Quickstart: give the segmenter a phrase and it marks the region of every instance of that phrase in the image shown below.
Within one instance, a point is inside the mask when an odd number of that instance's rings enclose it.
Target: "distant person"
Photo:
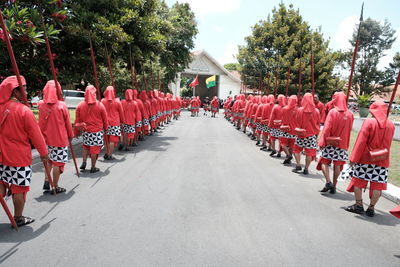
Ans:
[[[130,151],[129,146],[133,145],[135,140],[136,126],[136,116],[138,107],[135,101],[133,101],[133,90],[128,88],[125,92],[125,99],[121,101],[122,106],[124,114],[123,119],[124,119],[123,124],[123,138],[124,150],[126,151]]]
[[[210,101],[208,96],[204,99],[203,103],[203,107],[204,113],[203,115],[207,115],[207,112],[210,111]]]
[[[364,213],[362,195],[362,191],[370,182],[369,191],[370,203],[366,211],[367,216],[373,217],[375,213],[375,207],[382,194],[382,190],[387,190],[388,169],[390,161],[390,151],[395,129],[393,122],[387,118],[387,105],[382,101],[376,101],[370,106],[369,111],[373,117],[365,120],[359,132],[350,157],[350,163],[353,168],[352,179],[347,189],[348,192],[354,192],[356,203],[346,208],[346,211],[360,214]]]
[[[288,100],[288,105],[283,108],[282,115],[282,125],[280,128],[282,132],[282,136],[278,139],[286,156],[285,160],[283,162],[284,165],[290,165],[293,158],[293,149],[296,137],[295,133],[296,123],[296,115],[298,111],[297,100],[297,95],[291,95]]]
[[[211,100],[210,104],[211,109],[212,117],[216,118],[215,117],[219,110],[219,101],[217,97],[218,96],[214,96],[212,102]]]
[[[316,107],[319,111],[320,115],[320,124],[323,125],[325,121],[326,117],[325,110],[325,106],[319,99],[319,98],[318,94],[315,94],[314,97],[314,103]]]

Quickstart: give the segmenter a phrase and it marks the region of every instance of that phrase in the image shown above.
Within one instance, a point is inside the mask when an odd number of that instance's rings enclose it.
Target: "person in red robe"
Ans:
[[[317,170],[322,170],[326,180],[326,183],[324,187],[320,192],[329,192],[332,194],[336,194],[336,188],[337,180],[344,165],[348,159],[348,155],[347,151],[350,143],[350,136],[354,119],[353,113],[347,108],[346,95],[341,92],[335,94],[334,101],[334,108],[328,113],[323,130],[320,137],[318,145],[321,151],[321,155],[317,166]],[[333,161],[333,184],[330,178],[329,167]]]
[[[87,163],[87,158],[90,154],[91,162],[91,167],[90,172],[93,173],[100,171],[96,166],[96,162],[100,153],[101,148],[104,144],[104,133],[108,128],[108,122],[106,109],[102,103],[96,99],[96,89],[93,85],[86,86],[85,95],[85,100],[78,104],[76,109],[75,128],[76,131],[82,131],[83,141],[83,161],[80,167],[81,171],[85,171]]]
[[[157,124],[157,101],[154,97],[154,91],[148,91],[147,94],[149,99],[150,105],[150,123],[151,131],[152,133],[158,131],[156,130]]]
[[[61,193],[66,191],[66,189],[59,186],[60,175],[64,172],[65,163],[68,162],[68,148],[69,142],[74,136],[70,119],[70,116],[67,105],[62,101],[58,100],[57,89],[54,80],[52,80],[47,82],[43,90],[43,100],[38,103],[39,115],[39,125],[48,147],[49,159],[49,169],[54,171],[52,176],[56,194]],[[50,187],[48,177],[46,177],[43,187],[44,190],[50,190]],[[57,81],[59,89],[61,86]]]
[[[267,141],[270,145],[270,132],[269,123],[273,107],[274,107],[275,103],[275,96],[271,94],[269,94],[267,100],[267,104],[263,107],[261,125],[262,123],[262,146],[259,150],[268,151],[272,151],[272,150],[271,146],[267,147]]]
[[[296,129],[295,127],[296,137],[295,144],[293,148],[293,151],[296,162],[296,166],[292,171],[296,173],[301,173],[301,172],[305,175],[310,174],[308,169],[311,162],[316,156],[317,142],[317,135],[319,134],[320,126],[320,117],[318,109],[316,109],[314,102],[313,97],[311,93],[306,93],[302,99],[302,107],[298,108],[297,118]],[[300,154],[304,149],[306,157],[305,166],[303,172],[300,163]]]
[[[288,100],[288,105],[282,109],[282,126],[280,127],[282,134],[280,138],[279,136],[279,141],[286,156],[285,160],[283,162],[284,165],[291,165],[291,161],[293,158],[293,148],[295,141],[296,115],[298,110],[297,101],[297,95],[291,95]]]
[[[219,101],[217,96],[214,96],[210,103],[212,116],[213,117],[215,118],[217,113],[218,113],[219,109]]]
[[[106,133],[106,136],[108,144],[107,150],[104,156],[104,160],[114,160],[113,154],[114,148],[118,145],[121,134],[121,124],[123,124],[124,118],[123,110],[122,105],[119,99],[116,99],[115,94],[115,90],[113,86],[108,86],[104,93],[104,97],[101,101],[105,108],[107,113],[108,123],[108,129]]]
[[[260,103],[257,107],[254,118],[255,126],[256,124],[256,129],[255,133],[257,142],[256,141],[256,146],[258,146],[261,144],[262,128],[262,123],[261,125],[262,118],[262,114],[263,108],[267,103],[268,96],[262,96],[260,102]]]
[[[130,151],[129,146],[132,146],[134,142],[135,138],[136,128],[136,116],[138,108],[136,103],[133,99],[133,90],[128,88],[125,92],[125,99],[121,101],[122,107],[124,113],[123,120],[124,118],[123,125],[123,130],[124,150],[126,151]]]
[[[280,127],[282,124],[282,117],[283,109],[286,105],[286,98],[284,95],[280,94],[279,96],[278,94],[278,103],[273,106],[269,120],[269,124],[268,124],[270,135],[270,143],[272,151],[270,154],[271,158],[272,157],[276,155],[276,157],[280,158],[281,156],[280,150],[276,151],[276,140],[278,140],[282,135],[282,131],[281,133]]]
[[[314,103],[316,107],[319,111],[320,115],[320,124],[323,125],[325,121],[326,117],[325,110],[325,105],[319,100],[319,96],[316,94],[314,94]]]
[[[198,101],[196,97],[193,97],[191,101],[190,100],[191,112],[191,116],[193,117],[197,115],[198,117],[199,107]]]
[[[249,111],[251,108],[252,103],[253,95],[249,95],[246,100],[245,103],[244,115],[243,128],[243,132],[246,133],[248,125],[249,125],[250,120],[249,115]]]
[[[29,192],[32,175],[32,154],[30,141],[34,145],[38,152],[43,163],[47,165],[48,157],[48,152],[46,144],[42,134],[32,111],[22,103],[26,92],[26,82],[23,76],[20,76],[23,87],[21,92],[18,81],[16,76],[10,76],[3,80],[0,86],[0,194],[4,197],[11,194],[14,207],[14,218],[18,227],[34,222],[34,218],[23,216],[27,192]]]
[[[256,140],[256,126],[257,128],[255,117],[258,107],[259,106],[261,101],[260,96],[255,96],[253,99],[253,106],[252,104],[251,109],[249,112],[250,121],[249,123],[250,129],[251,134],[249,135],[251,138],[251,140]]]
[[[387,118],[387,105],[382,101],[376,101],[370,106],[369,110],[373,117],[365,120],[359,132],[349,160],[352,167],[352,179],[347,189],[348,192],[354,192],[356,203],[346,208],[346,211],[352,212],[360,214],[364,213],[362,197],[362,190],[370,183],[369,191],[370,203],[366,212],[368,216],[373,217],[375,213],[374,209],[382,193],[382,190],[387,190],[388,169],[390,162],[390,151],[395,129],[394,123]]]
[[[146,91],[141,91],[139,95],[139,97],[143,104],[144,110],[144,115],[143,115],[145,119],[143,121],[143,129],[144,135],[148,135],[149,133],[150,126],[151,108],[151,103],[149,99],[148,98]]]

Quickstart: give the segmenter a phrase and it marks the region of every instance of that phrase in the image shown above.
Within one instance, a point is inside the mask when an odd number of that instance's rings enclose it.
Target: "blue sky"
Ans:
[[[328,1],[320,0],[290,0],[292,1],[280,0],[178,0],[178,2],[188,2],[191,6],[195,13],[199,31],[195,41],[195,50],[204,49],[223,64],[236,61],[234,55],[237,54],[237,46],[245,44],[244,38],[251,34],[251,27],[259,21],[267,18],[267,15],[271,13],[273,7],[282,2],[288,5],[292,3],[297,10],[298,8],[304,20],[309,22],[312,28],[316,29],[320,26],[325,38],[330,39],[330,48],[336,50],[350,48],[348,41],[359,18],[362,1],[356,0],[332,0]],[[364,18],[370,17],[376,20],[383,21],[386,19],[391,23],[393,28],[396,29],[398,38],[392,48],[382,60],[380,64],[381,67],[386,66],[391,60],[396,51],[400,52],[400,0],[366,0],[364,3]],[[167,3],[170,7],[177,0],[166,0]]]

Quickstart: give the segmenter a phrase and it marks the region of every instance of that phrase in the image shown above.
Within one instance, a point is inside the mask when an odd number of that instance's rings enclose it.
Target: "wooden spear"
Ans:
[[[96,64],[95,59],[95,55],[93,46],[91,38],[89,36],[90,47],[91,55],[91,59],[95,84],[97,91],[98,100],[100,101],[101,99],[101,95],[99,79],[98,77]]]

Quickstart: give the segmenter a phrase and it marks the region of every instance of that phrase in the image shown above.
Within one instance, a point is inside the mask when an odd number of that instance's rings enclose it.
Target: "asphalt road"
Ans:
[[[75,176],[72,162],[68,165],[61,184],[68,189],[66,194],[55,196],[43,194],[41,189],[43,174],[37,164],[25,214],[37,218],[36,222],[16,232],[12,230],[2,210],[0,210],[0,266],[278,266],[400,266],[400,240],[399,221],[387,212],[396,204],[383,199],[378,204],[376,217],[372,218],[348,213],[342,209],[353,202],[353,196],[343,190],[344,183],[335,195],[322,196],[318,191],[324,184],[322,176],[313,171],[308,177],[292,174],[291,168],[281,165],[281,160],[271,158],[257,148],[253,142],[222,118],[199,117],[193,118],[184,113],[182,120],[174,122],[157,135],[148,138],[133,152],[116,154],[118,160],[112,163],[100,161],[99,166],[102,172],[95,174],[84,173],[80,179]]]

